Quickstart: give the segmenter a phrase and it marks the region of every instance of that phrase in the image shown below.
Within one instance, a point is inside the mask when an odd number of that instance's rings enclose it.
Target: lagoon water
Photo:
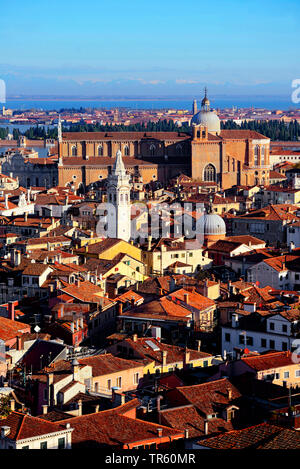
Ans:
[[[114,108],[143,109],[153,110],[158,109],[191,109],[193,98],[159,99],[94,99],[84,98],[71,100],[65,99],[34,100],[10,99],[3,105],[7,108],[22,110],[34,109],[41,110],[54,110],[69,109],[73,108],[78,109],[81,107],[90,108],[101,108],[110,109]],[[271,109],[282,109],[286,110],[299,108],[299,104],[294,104],[291,100],[291,96],[285,96],[211,96],[211,101],[214,108],[232,108],[232,106],[236,106],[240,108],[247,108],[251,107]],[[201,97],[197,101],[200,106]]]

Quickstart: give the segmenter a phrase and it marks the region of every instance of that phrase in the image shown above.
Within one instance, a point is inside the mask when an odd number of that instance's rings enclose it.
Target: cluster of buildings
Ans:
[[[62,133],[59,125],[57,152],[47,158],[39,158],[24,147],[3,157],[0,179],[0,449],[165,449],[169,451],[205,449],[278,449],[299,448],[300,320],[300,216],[296,167],[276,174],[270,163],[271,143],[265,136],[249,131],[221,131],[219,119],[205,95],[200,112],[194,109],[192,135],[172,133],[142,135],[138,132],[113,135],[94,133]]]

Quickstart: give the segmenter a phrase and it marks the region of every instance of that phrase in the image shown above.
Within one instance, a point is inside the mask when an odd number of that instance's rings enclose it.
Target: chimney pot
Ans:
[[[208,435],[208,420],[204,420],[204,434],[207,435]]]

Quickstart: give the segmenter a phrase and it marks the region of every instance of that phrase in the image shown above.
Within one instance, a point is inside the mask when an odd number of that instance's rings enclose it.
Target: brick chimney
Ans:
[[[82,400],[80,400],[82,399],[78,400],[78,416],[81,416],[82,414]]]
[[[167,351],[162,351],[162,365],[165,366],[166,366],[167,362]]]
[[[204,434],[207,435],[208,435],[208,420],[204,420]]]
[[[187,365],[189,363],[190,359],[190,351],[186,348],[185,347],[184,356],[184,365]]]
[[[22,349],[22,338],[19,334],[16,338],[16,347],[17,351],[23,350]]]
[[[15,302],[13,301],[9,301],[8,304],[8,315],[9,319],[14,320],[15,320]]]

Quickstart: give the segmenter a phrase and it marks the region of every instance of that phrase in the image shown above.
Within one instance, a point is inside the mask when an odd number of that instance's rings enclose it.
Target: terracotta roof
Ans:
[[[214,414],[232,404],[241,397],[241,395],[237,388],[226,378],[225,378],[197,385],[187,386],[177,388],[168,392],[167,397],[170,402],[176,402],[176,404],[192,404],[201,412],[203,416]],[[229,389],[231,391],[231,395],[229,398]]]
[[[12,412],[5,419],[1,420],[1,426],[6,426],[10,427],[10,433],[8,434],[8,438],[15,441],[21,440],[29,438],[36,437],[65,430],[66,432],[66,427],[57,423],[52,422],[48,422],[40,418],[17,412]]]
[[[235,430],[204,440],[198,442],[199,445],[212,449],[292,449],[300,449],[300,435],[298,431],[266,423],[261,424],[239,430]]]
[[[6,341],[14,338],[18,335],[23,332],[30,332],[30,325],[16,321],[0,316],[0,339]]]
[[[162,364],[162,352],[167,352],[166,359],[166,363],[169,364],[182,363],[184,360],[185,352],[189,352],[189,361],[192,361],[211,357],[211,354],[191,349],[186,349],[181,347],[160,342],[156,339],[147,337],[145,338],[139,338],[135,341],[130,338],[126,338],[125,341],[135,352],[139,357],[147,362],[155,361],[155,365],[158,366]]]
[[[79,448],[103,447],[116,446],[121,448],[126,445],[132,445],[145,442],[150,443],[158,440],[158,429],[162,428],[162,438],[166,437],[170,442],[169,438],[183,438],[184,434],[180,430],[174,429],[161,425],[129,417],[126,414],[131,408],[139,406],[139,401],[136,399],[114,409],[104,411],[72,418],[61,422],[65,424],[68,422],[74,430],[72,434],[72,446],[74,449]]]
[[[205,435],[204,425],[205,417],[198,412],[196,407],[192,405],[187,405],[168,409],[160,411],[163,423],[173,428],[178,428],[183,431],[188,429],[189,433],[189,438],[193,438],[203,436]],[[232,422],[221,418],[208,419],[208,434],[217,433],[231,430],[233,429]]]
[[[221,130],[220,135],[222,139],[251,139],[262,139],[269,140],[269,138],[255,131],[251,130]]]
[[[261,371],[282,367],[289,366],[293,364],[292,356],[291,352],[278,352],[270,353],[262,355],[245,357],[243,357],[240,359],[250,367],[256,371]]]
[[[63,141],[90,141],[94,140],[98,141],[113,140],[123,141],[134,140],[153,140],[151,139],[160,140],[188,140],[192,137],[190,135],[180,132],[151,132],[148,131],[144,132],[63,132]]]
[[[130,369],[138,368],[142,367],[140,363],[133,360],[122,359],[111,354],[107,353],[108,354],[102,354],[95,356],[88,357],[79,359],[79,363],[83,365],[88,365],[92,367],[92,373],[93,377],[96,377],[113,373],[120,372]]]

